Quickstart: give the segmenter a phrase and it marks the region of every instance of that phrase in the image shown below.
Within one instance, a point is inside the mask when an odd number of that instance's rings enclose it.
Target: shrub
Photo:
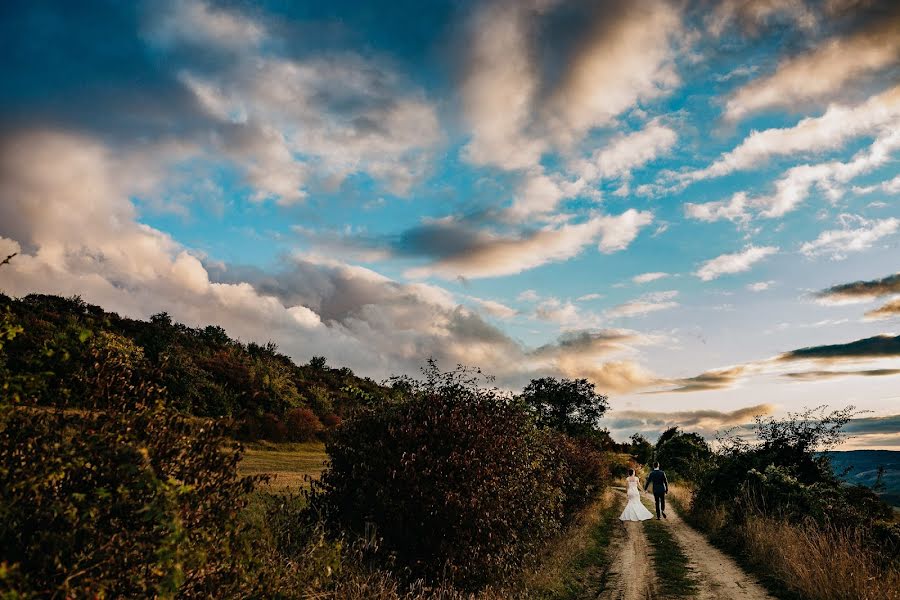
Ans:
[[[288,440],[301,442],[312,441],[322,432],[324,428],[322,423],[312,410],[308,408],[295,408],[287,411],[284,416],[284,423],[286,428]]]
[[[882,597],[881,589],[896,589],[897,575],[900,570],[900,526],[893,523],[892,510],[871,489],[842,484],[832,471],[826,450],[841,440],[841,429],[853,413],[851,408],[826,414],[818,408],[781,419],[757,419],[757,441],[753,443],[728,435],[720,439],[719,449],[710,468],[699,477],[688,515],[692,523],[709,533],[727,548],[746,557],[781,586],[810,598],[859,598]],[[860,586],[862,581],[878,579],[878,587]]]
[[[532,556],[538,544],[558,529],[561,520],[563,495],[550,474],[554,464],[546,434],[535,427],[525,408],[493,390],[482,387],[464,370],[441,375],[432,364],[425,383],[410,386],[410,396],[403,402],[360,413],[342,424],[327,446],[331,461],[310,496],[311,509],[323,512],[329,521],[360,535],[375,533],[382,541],[381,557],[392,554],[398,565],[430,579],[447,578],[465,587],[475,587],[511,576]]]
[[[550,439],[559,464],[552,470],[559,486],[564,493],[564,512],[567,517],[572,517],[600,494],[609,478],[609,465],[604,454],[596,449],[588,440],[573,438],[563,435],[555,435]]]
[[[277,415],[270,413],[266,413],[261,416],[259,421],[260,425],[260,433],[263,438],[271,441],[278,442],[288,441],[288,427]]]
[[[80,405],[103,406],[99,409],[72,411],[62,401],[58,407],[36,407],[18,395],[16,403],[0,402],[0,592],[6,597],[203,597],[237,594],[250,583],[245,570],[249,563],[240,522],[236,517],[255,481],[235,476],[241,450],[226,448],[219,426],[186,418],[164,407],[159,389],[135,376],[134,366],[140,362],[140,353],[119,338],[98,335],[90,344],[89,356],[93,366],[85,371],[84,379],[73,381],[76,395],[89,393],[89,399],[73,397]]]
[[[222,452],[223,440],[216,428],[191,422],[163,408],[131,405],[127,409],[77,413],[60,410],[36,410],[6,405],[0,418],[0,560],[14,566],[21,576],[15,592],[80,597],[132,597],[148,595],[194,597],[215,596],[242,586],[241,530],[235,517],[254,481],[235,477],[239,451]]]
[[[335,428],[339,426],[342,422],[342,418],[334,413],[330,413],[325,415],[320,419],[322,423],[325,428],[330,430]]]

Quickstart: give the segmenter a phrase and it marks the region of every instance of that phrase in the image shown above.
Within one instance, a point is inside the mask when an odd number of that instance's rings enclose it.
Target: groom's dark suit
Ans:
[[[644,488],[645,492],[652,482],[656,509],[657,518],[659,519],[661,515],[665,515],[665,496],[668,491],[668,484],[666,476],[662,470],[657,468],[650,473]]]

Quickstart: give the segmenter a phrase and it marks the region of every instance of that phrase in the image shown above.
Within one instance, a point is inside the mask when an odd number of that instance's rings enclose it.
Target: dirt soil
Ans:
[[[699,589],[697,597],[701,600],[774,600],[756,580],[742,570],[733,560],[714,547],[699,533],[686,524],[671,506],[667,506],[667,524],[677,542],[689,558],[689,565],[697,574]],[[658,600],[652,562],[642,523],[636,522],[624,522],[610,550],[615,557],[609,572],[609,586],[599,597],[604,600]]]

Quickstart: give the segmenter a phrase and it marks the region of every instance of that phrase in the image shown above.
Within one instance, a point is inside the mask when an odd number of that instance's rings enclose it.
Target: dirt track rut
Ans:
[[[699,587],[697,598],[701,600],[774,600],[756,580],[746,573],[730,558],[714,547],[699,533],[686,524],[673,508],[668,506],[666,523],[678,543],[689,558],[689,564],[696,574]],[[609,574],[609,586],[599,597],[603,600],[654,600],[658,598],[648,543],[644,534],[643,524],[638,522],[625,522],[610,551],[615,555]]]

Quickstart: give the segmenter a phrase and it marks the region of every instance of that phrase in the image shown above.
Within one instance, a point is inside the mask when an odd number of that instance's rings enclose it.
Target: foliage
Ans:
[[[302,442],[314,440],[324,429],[323,424],[312,410],[308,408],[294,408],[285,413],[285,423],[287,430],[287,435],[289,440]]]
[[[448,578],[465,587],[477,587],[493,581],[507,579],[532,558],[540,543],[560,527],[566,509],[582,503],[589,493],[590,477],[602,475],[602,469],[587,465],[595,450],[565,442],[555,447],[552,441],[561,439],[536,427],[528,411],[519,403],[482,384],[482,380],[465,368],[442,374],[431,362],[422,381],[403,380],[409,395],[400,402],[384,404],[343,423],[327,446],[331,462],[311,496],[312,509],[324,512],[329,521],[359,535],[374,535],[381,540],[380,556],[392,556],[398,565],[431,579]]]
[[[590,441],[583,438],[573,438],[565,435],[555,434],[549,439],[556,457],[556,463],[552,470],[558,486],[565,492],[563,509],[566,516],[572,516],[598,496],[610,478],[610,465],[606,454],[598,450]]]
[[[233,594],[249,585],[245,570],[250,562],[237,516],[255,480],[234,475],[241,449],[226,449],[221,427],[187,418],[164,406],[158,386],[141,380],[142,353],[131,343],[113,334],[80,337],[73,345],[84,344],[90,365],[56,406],[37,406],[24,394],[0,405],[0,562],[4,565],[0,591],[10,597],[48,596],[83,597],[204,597]],[[91,408],[72,410],[65,405],[69,400]]]
[[[320,421],[328,415],[328,423],[335,423],[361,407],[379,404],[391,391],[371,380],[358,378],[348,369],[330,369],[323,357],[314,357],[308,365],[297,365],[270,343],[263,345],[233,341],[221,327],[190,328],[173,321],[167,313],[154,314],[148,321],[126,319],[76,298],[34,294],[16,300],[0,294],[0,319],[14,320],[23,330],[3,338],[7,360],[0,368],[8,393],[49,407],[71,396],[70,407],[79,409],[102,405],[105,391],[93,387],[92,378],[104,377],[110,361],[129,365],[136,377],[167,390],[167,403],[179,411],[202,417],[228,417],[234,425],[234,433],[247,440],[269,435],[271,440],[291,438],[287,414],[299,408],[310,409]],[[99,346],[108,356],[99,362],[92,359],[91,352]]]
[[[597,430],[600,420],[608,408],[607,397],[596,392],[594,384],[585,379],[560,379],[546,377],[532,380],[524,389],[521,395],[522,401],[534,411],[539,424],[552,428],[572,436],[589,435]]]
[[[655,453],[656,459],[667,473],[667,477],[672,481],[684,480],[689,481],[696,481],[710,465],[712,458],[712,452],[709,445],[703,437],[696,433],[679,431],[677,427],[672,427],[664,432],[656,444]]]
[[[654,447],[642,434],[636,433],[630,437],[631,443],[628,452],[637,463],[644,465],[648,465],[653,461],[654,451]]]
[[[691,516],[697,523],[708,523],[725,539],[740,540],[739,529],[755,517],[795,523],[805,523],[831,531],[852,531],[883,551],[882,557],[888,562],[900,559],[900,527],[892,522],[892,511],[873,491],[865,487],[844,485],[833,473],[826,450],[842,440],[842,428],[854,413],[851,408],[825,413],[821,408],[790,415],[783,419],[757,418],[757,441],[751,442],[731,434],[722,437],[712,467],[704,471],[699,478],[691,506]]]

